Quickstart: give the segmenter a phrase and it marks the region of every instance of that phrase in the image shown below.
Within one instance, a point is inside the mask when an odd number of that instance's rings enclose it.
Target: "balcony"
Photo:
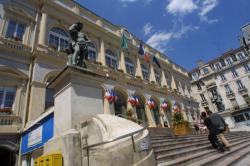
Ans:
[[[208,101],[206,100],[202,101],[201,100],[201,104],[203,107],[208,106]]]
[[[226,92],[227,99],[228,98],[234,98],[235,96],[234,92],[233,91],[230,91]]]
[[[0,47],[3,47],[13,49],[20,51],[24,51],[29,52],[31,51],[31,47],[29,47],[21,43],[23,42],[19,41],[16,41],[13,39],[6,38],[0,37]]]
[[[248,93],[248,91],[246,87],[244,86],[245,87],[238,88],[238,90],[239,94],[244,95]]]
[[[244,111],[246,109],[250,108],[250,106],[248,104],[245,104],[241,105],[236,105],[233,107],[226,109],[232,113],[235,113],[240,111]]]
[[[13,115],[0,115],[0,134],[12,134],[19,133],[21,128],[22,121],[21,117]]]

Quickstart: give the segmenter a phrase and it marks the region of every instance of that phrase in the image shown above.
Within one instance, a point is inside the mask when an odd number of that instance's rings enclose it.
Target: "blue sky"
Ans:
[[[78,0],[76,1],[92,11],[108,20],[114,24],[124,26],[132,33],[153,47],[164,53],[172,60],[178,64],[189,70],[195,67],[197,60],[201,59],[205,61],[208,61],[233,48],[239,47],[238,36],[241,35],[240,28],[243,25],[250,22],[250,12],[249,8],[250,4],[250,0]]]

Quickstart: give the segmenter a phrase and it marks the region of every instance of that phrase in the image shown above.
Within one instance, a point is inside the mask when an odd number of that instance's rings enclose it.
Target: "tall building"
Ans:
[[[198,67],[194,69],[190,72],[191,79],[192,94],[195,99],[200,103],[200,110],[205,111],[209,109],[222,115],[231,128],[240,126],[243,124],[248,125],[250,121],[250,97],[249,99],[250,91],[250,59],[249,52],[243,47],[239,47],[241,48],[233,49],[224,53],[217,58],[209,62],[205,63],[201,61],[198,62]]]
[[[46,1],[42,0],[33,1],[29,0],[15,1],[1,1],[0,6],[0,101],[0,153],[7,154],[5,160],[1,162],[14,164],[18,157],[20,137],[22,133],[27,135],[27,145],[25,153],[19,153],[23,156],[24,164],[33,161],[40,152],[33,152],[33,149],[42,150],[42,144],[34,146],[34,139],[30,133],[35,125],[40,125],[42,117],[47,117],[46,123],[50,124],[53,112],[53,89],[47,87],[47,85],[66,65],[67,57],[65,50],[70,40],[68,32],[69,26],[76,22],[82,22],[84,25],[83,31],[91,41],[87,65],[89,69],[105,77],[106,81],[103,85],[103,113],[118,115],[119,114],[127,114],[128,110],[132,110],[133,116],[142,120],[152,127],[162,126],[165,121],[171,127],[171,111],[173,106],[181,107],[185,120],[192,122],[198,117],[198,104],[190,95],[191,88],[189,80],[188,72],[180,66],[174,63],[162,53],[144,43],[144,50],[150,57],[149,62],[144,59],[143,55],[139,55],[138,51],[140,43],[139,39],[123,27],[115,25],[75,2],[68,0],[63,1],[55,0]],[[129,41],[128,48],[126,52],[120,48],[120,42],[123,34]],[[110,103],[105,102],[104,96],[107,94],[116,96],[117,100]],[[129,101],[133,97],[139,101],[135,107],[131,107]],[[161,105],[164,101],[169,105],[165,111],[161,109]],[[148,102],[152,102],[154,106],[151,110],[148,106]]]

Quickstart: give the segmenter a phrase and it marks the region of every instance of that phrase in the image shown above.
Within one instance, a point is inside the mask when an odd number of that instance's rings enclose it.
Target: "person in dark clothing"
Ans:
[[[224,152],[224,150],[223,146],[219,141],[217,137],[217,130],[215,126],[213,124],[210,118],[207,117],[206,112],[202,112],[201,115],[201,117],[204,121],[204,125],[207,126],[207,127],[209,131],[208,139],[212,145],[214,149],[216,149],[220,152]]]

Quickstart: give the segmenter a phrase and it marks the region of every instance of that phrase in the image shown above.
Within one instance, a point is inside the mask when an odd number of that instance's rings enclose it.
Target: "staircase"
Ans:
[[[170,134],[160,134],[160,132],[153,132],[149,130],[151,138],[151,143],[154,150],[155,156],[157,162],[157,166],[210,166],[214,165],[223,166],[227,165],[234,166],[238,165],[242,166],[246,165],[250,165],[250,132],[231,132],[225,135],[225,136],[229,141],[231,145],[231,150],[223,153],[218,153],[216,149],[211,149],[211,145],[208,139],[206,134],[185,136],[174,136]]]

